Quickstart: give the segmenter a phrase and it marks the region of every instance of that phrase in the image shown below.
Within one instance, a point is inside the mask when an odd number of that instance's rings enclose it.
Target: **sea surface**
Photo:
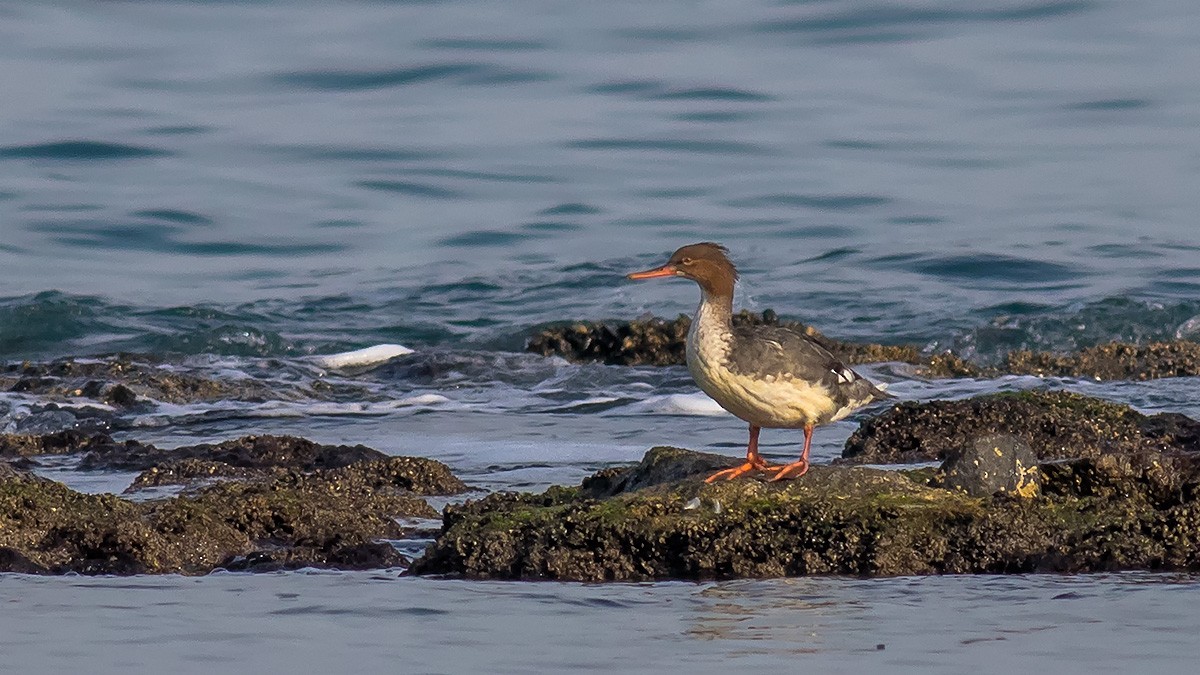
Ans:
[[[805,321],[834,337],[947,349],[988,363],[1017,348],[1069,350],[1113,340],[1200,339],[1200,5],[1188,0],[801,1],[477,2],[264,2],[0,2],[0,361],[15,362],[126,353],[211,377],[258,379],[279,388],[279,401],[163,405],[106,422],[111,433],[169,447],[253,433],[288,433],[440,459],[480,490],[538,490],[636,459],[657,443],[739,455],[746,428],[698,393],[684,369],[580,365],[523,353],[524,338],[548,322],[690,313],[698,291],[685,281],[625,282],[623,273],[661,263],[676,246],[709,239],[727,244],[742,273],[736,304]],[[12,671],[211,672],[216,669],[443,672],[785,672],[1148,672],[1191,672],[1200,649],[1200,578],[1156,575],[969,577],[636,584],[479,583],[407,578],[384,572],[112,578],[0,576],[0,660]],[[903,398],[925,400],[1025,388],[1066,388],[1158,411],[1200,416],[1200,381],[1104,382],[1023,377],[923,381],[887,364],[861,369]],[[0,431],[46,432],[90,423],[27,394],[0,392]],[[132,475],[83,473],[51,462],[42,471],[81,490],[121,492]],[[813,457],[834,459],[861,416],[818,430]],[[767,430],[763,450],[777,461],[796,454],[797,433]],[[344,385],[323,398],[295,395],[295,383],[321,379]],[[386,344],[349,362],[325,357]]]

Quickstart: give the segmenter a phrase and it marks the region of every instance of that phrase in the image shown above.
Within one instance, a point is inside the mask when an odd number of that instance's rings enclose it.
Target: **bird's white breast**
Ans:
[[[730,353],[733,347],[733,336],[723,320],[709,314],[710,309],[702,303],[688,333],[686,351],[688,368],[699,388],[732,414],[756,426],[779,428],[797,428],[817,423],[820,418],[831,413],[834,405],[827,389],[820,385],[794,378],[786,374],[753,376],[732,371],[729,365]]]

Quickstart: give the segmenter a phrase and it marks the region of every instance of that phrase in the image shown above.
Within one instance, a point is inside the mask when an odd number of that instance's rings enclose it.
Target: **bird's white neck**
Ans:
[[[704,329],[722,332],[729,332],[732,328],[732,296],[714,295],[703,291],[701,299],[694,318],[694,322],[703,325]]]
[[[727,358],[731,347],[732,331],[732,298],[725,296],[713,296],[704,292],[690,327],[687,342],[687,352],[689,367],[695,375],[695,367],[707,368],[714,364],[723,363]]]

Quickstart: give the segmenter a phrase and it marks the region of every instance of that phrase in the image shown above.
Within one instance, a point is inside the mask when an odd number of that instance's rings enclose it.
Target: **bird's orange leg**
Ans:
[[[722,478],[732,480],[751,471],[771,469],[758,452],[758,439],[761,428],[750,424],[749,431],[750,435],[747,450],[746,462],[739,466],[719,471],[708,477],[704,482],[711,483]]]
[[[805,437],[803,449],[800,459],[796,462],[771,469],[776,473],[770,481],[777,481],[789,477],[794,477],[798,478],[806,473],[809,467],[809,455],[813,426],[809,425],[804,427]]]

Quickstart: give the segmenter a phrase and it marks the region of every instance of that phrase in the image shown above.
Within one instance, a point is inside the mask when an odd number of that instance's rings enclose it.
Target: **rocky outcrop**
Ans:
[[[189,447],[180,456],[138,442],[116,443],[107,437],[84,439],[57,435],[53,438],[11,440],[10,446],[29,454],[39,449],[103,454],[105,467],[148,466],[134,485],[184,483],[190,489],[175,497],[137,503],[114,495],[84,494],[0,462],[0,571],[101,574],[169,573],[202,574],[218,567],[261,570],[311,566],[350,569],[396,566],[405,560],[387,541],[407,534],[396,518],[435,518],[439,515],[422,497],[428,495],[454,494],[468,489],[444,465],[429,459],[387,456],[364,446],[325,446],[299,438],[260,436]],[[127,458],[118,456],[123,447],[129,451]]]
[[[634,468],[601,472],[577,488],[553,488],[540,495],[501,493],[446,510],[442,533],[410,570],[413,574],[449,574],[471,578],[603,580],[692,579],[838,574],[871,576],[958,573],[1074,572],[1129,569],[1200,570],[1200,463],[1196,454],[1145,451],[1080,459],[1039,467],[1042,496],[1022,496],[1019,491],[979,497],[936,486],[945,478],[941,471],[903,472],[844,466],[816,466],[800,479],[775,483],[744,479],[707,485],[701,479],[712,467],[733,464],[734,459],[671,448],[655,448]]]

